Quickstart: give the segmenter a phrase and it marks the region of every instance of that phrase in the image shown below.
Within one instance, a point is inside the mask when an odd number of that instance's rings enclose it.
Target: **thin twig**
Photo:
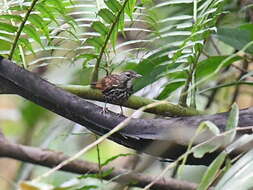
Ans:
[[[20,25],[19,27],[13,43],[11,49],[9,57],[10,61],[12,58],[14,53],[19,39],[22,31],[25,25],[25,24],[29,17],[34,7],[39,0],[33,0],[32,3],[27,12],[25,15],[24,19]]]
[[[212,37],[211,36],[210,40],[212,44],[218,55],[222,55],[222,54],[218,47],[214,41]],[[237,66],[238,65],[231,64],[231,66],[242,72],[248,72],[246,70]]]
[[[208,59],[210,56],[204,49],[202,52],[203,56],[204,54]]]
[[[188,94],[188,90],[190,87],[191,80],[192,74],[191,72],[186,73],[188,74],[188,76],[185,84],[183,89],[182,90],[180,94],[179,101],[179,105],[184,106],[182,107],[187,107],[187,100]]]
[[[125,13],[121,13],[124,11],[125,7],[129,0],[125,0],[124,5],[123,3],[122,8],[118,13],[115,19],[115,23],[114,21],[111,26],[107,36],[106,37],[105,41],[102,47],[98,58],[97,59],[94,69],[93,73],[92,74],[91,83],[90,83],[91,85],[95,83],[97,81],[98,77],[98,71],[100,63],[102,59],[102,57],[104,53],[108,43],[113,32],[114,28],[118,22],[120,18],[120,15]]]
[[[101,162],[100,149],[98,144],[97,143],[96,148],[98,162],[99,172],[98,172],[100,180],[101,180],[101,184],[102,182],[102,171]],[[95,135],[96,140],[99,138],[97,137],[99,136]]]
[[[236,81],[228,83],[227,83],[219,85],[218,85],[214,87],[207,88],[200,91],[199,90],[199,94],[201,94],[207,91],[208,91],[221,88],[233,86],[238,85],[248,85],[252,86],[253,84],[253,82],[249,81]]]
[[[210,37],[210,41],[212,44],[218,55],[221,55],[221,52],[218,47],[214,41],[212,37]]]
[[[238,66],[234,64],[232,64],[230,65],[236,69],[241,72],[245,73],[249,72],[247,70]]]
[[[243,70],[244,70],[246,71],[241,71],[240,75],[238,76],[236,80],[238,81],[239,80],[246,74],[247,74],[247,69],[248,71],[249,64],[247,60],[243,60]],[[235,91],[234,91],[231,103],[231,105],[235,102],[238,96],[240,89],[240,85],[236,85]],[[245,78],[244,78],[240,81],[244,81],[247,79]]]

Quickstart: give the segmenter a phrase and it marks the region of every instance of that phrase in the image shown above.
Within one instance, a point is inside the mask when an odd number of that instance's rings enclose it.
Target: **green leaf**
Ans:
[[[124,18],[125,16],[122,12],[119,17],[118,23],[118,27],[119,31],[123,32],[125,24],[125,19]],[[124,36],[124,33],[123,34]]]
[[[94,54],[82,54],[78,56],[74,59],[76,60],[82,58],[84,58],[83,67],[84,68],[88,67],[87,66],[87,63],[92,60],[94,59],[98,59],[97,58],[98,55]]]
[[[61,15],[66,13],[66,10],[64,4],[63,5],[62,1],[58,0],[53,0],[55,1],[47,1],[47,3],[52,5],[55,7],[53,8],[57,8],[56,9]]]
[[[19,38],[19,43],[24,47],[29,50],[34,54],[36,53],[34,52],[31,44],[28,39],[24,38]]]
[[[253,185],[253,177],[252,179],[253,173],[253,150],[251,150],[247,153],[236,162],[224,175],[219,181],[215,188],[217,190],[229,189],[230,190],[245,190],[252,189]]]
[[[241,147],[253,141],[253,135],[244,134],[243,136],[239,137],[239,139],[235,139],[237,140],[231,144],[227,147],[226,148],[226,152],[229,153],[230,153],[236,149]]]
[[[11,47],[11,43],[7,41],[0,39],[0,45],[1,43],[0,47],[0,50],[10,50]]]
[[[184,167],[187,159],[189,155],[188,151],[189,152],[191,152],[195,150],[201,146],[202,146],[201,153],[202,156],[205,152],[203,154],[203,147],[207,147],[202,144],[198,145],[197,145],[192,148],[193,143],[195,142],[197,137],[198,137],[204,132],[208,129],[213,133],[215,134],[215,135],[219,133],[219,129],[212,123],[209,121],[205,121],[200,124],[197,129],[194,136],[193,136],[188,144],[187,150],[187,154],[185,154],[183,159],[181,163],[181,165],[178,170],[178,174],[182,173]],[[211,149],[206,150],[208,151]],[[201,151],[197,152],[200,153],[200,152]]]
[[[12,6],[8,8],[9,10],[20,11],[26,11],[31,7],[29,6],[21,5],[23,6],[19,5],[15,5],[17,6]]]
[[[235,102],[232,106],[231,111],[230,111],[226,126],[226,131],[232,131],[230,132],[226,135],[225,136],[225,141],[224,141],[226,145],[230,143],[234,140],[236,133],[236,127],[238,126],[239,116],[239,109],[236,103]]]
[[[32,38],[41,45],[42,48],[44,48],[44,47],[41,41],[39,34],[32,25],[25,25],[23,29],[23,30],[28,36]]]
[[[67,14],[68,13],[68,9],[64,8],[71,4],[67,1],[55,0],[53,1],[46,1],[44,2],[48,4],[45,4],[45,6],[50,8],[50,12],[52,12],[54,13],[54,17],[58,18],[60,16],[64,19],[64,22],[69,24],[72,28],[74,31],[75,29],[75,25],[77,25],[76,21],[72,17]],[[59,13],[59,16],[58,15]]]
[[[240,28],[241,27],[235,28],[218,28],[216,36],[218,39],[231,46],[238,50],[242,49],[245,45],[252,41],[253,39],[252,32],[253,34],[253,26],[252,24],[250,28],[249,24],[248,27],[244,27]],[[246,52],[253,53],[253,47],[251,47],[247,49]]]
[[[103,163],[102,162],[101,166],[106,166],[107,164],[120,157],[124,157],[129,156],[134,154],[128,153],[126,154],[119,154],[115,156],[113,156],[108,159]]]
[[[149,4],[153,2],[153,0],[142,0],[140,1],[144,4]]]
[[[211,74],[216,70],[219,66],[228,56],[212,56],[202,61],[197,64],[196,73],[196,77],[198,80]],[[223,68],[229,65],[238,60],[242,59],[241,57],[237,56],[233,58],[228,60],[225,64],[224,62]]]
[[[19,15],[14,15],[6,14],[2,14],[4,15],[0,15],[0,19],[6,19],[4,20],[9,19],[7,20],[12,19],[15,21],[20,22],[24,21],[23,20],[23,18]]]
[[[24,121],[27,127],[36,127],[36,123],[40,120],[45,118],[44,117],[47,112],[47,110],[41,107],[36,104],[29,102],[25,102],[22,107],[21,110],[22,118]]]
[[[4,23],[5,22],[0,22],[0,30],[7,31],[8,32],[15,33],[17,31],[17,27],[10,24]]]
[[[96,22],[93,22],[91,26],[92,28],[103,36],[106,36],[108,33],[108,29],[103,23],[99,21],[94,21]]]
[[[216,135],[220,134],[220,130],[219,129],[215,124],[210,121],[203,121],[205,122],[201,122],[197,131],[199,133],[200,133],[206,130],[207,129],[213,133],[215,135]]]
[[[74,190],[91,190],[96,189],[99,187],[96,185],[86,185],[80,188]]]
[[[6,33],[2,31],[0,31],[0,35],[1,37],[5,37],[11,39],[12,39],[16,36],[15,35],[14,33]]]
[[[78,56],[74,59],[76,60],[81,58],[92,59],[96,59],[97,57],[97,55],[95,54],[82,54]]]
[[[128,69],[133,70],[142,75],[144,76],[136,81],[136,82],[134,86],[134,92],[135,92],[152,83],[160,78],[161,78],[161,73],[162,73],[167,70],[172,69],[178,66],[178,64],[170,64],[169,66],[164,64],[161,64],[169,60],[168,56],[163,54],[172,49],[169,48],[166,48],[162,50],[154,54],[153,54],[146,58],[142,60],[137,64],[132,64],[134,63],[127,64],[126,69],[125,67],[126,71]]]
[[[205,154],[214,152],[216,150],[219,148],[219,145],[215,145],[217,146],[209,144],[204,144],[200,146],[199,146],[195,148],[194,148],[193,152],[193,156],[196,158],[202,158]]]
[[[112,46],[115,52],[116,41],[117,43],[118,31],[118,22],[113,29],[110,37],[112,45]]]
[[[172,81],[168,83],[167,83],[163,90],[162,91],[156,99],[158,100],[162,100],[168,97],[169,97],[170,94],[174,91],[180,87],[185,84],[185,81]]]
[[[99,16],[106,22],[110,24],[114,22],[116,18],[115,16],[109,9],[103,8],[104,9],[100,9],[98,13]]]
[[[133,67],[132,70],[134,70],[138,73],[139,73],[144,76],[138,80],[135,84],[134,86],[134,90],[135,92],[152,83],[161,78],[161,73],[165,71],[168,67],[167,65],[163,65],[160,63],[164,63],[167,59],[168,61],[168,57],[167,55],[165,56],[160,56],[154,57],[150,56],[150,57],[146,59],[141,61],[140,63],[135,66],[137,67]],[[169,68],[173,68],[177,66],[177,64],[170,64]]]
[[[221,152],[218,157],[213,161],[204,174],[198,187],[197,190],[207,190],[211,184],[212,184],[215,179],[216,176],[220,170],[221,167],[224,162],[225,159],[227,155],[225,152]]]
[[[222,144],[218,141],[214,141],[214,142],[207,144],[205,143],[200,145],[196,145],[193,149],[193,154],[195,158],[202,158],[206,153],[210,153],[213,152],[218,149],[221,145]],[[213,123],[209,121],[204,121],[203,123],[202,121],[198,128],[196,133],[199,134],[203,132],[207,129],[213,133],[215,135],[221,134],[220,133],[220,131],[218,127]]]
[[[45,22],[42,18],[42,17],[36,14],[31,14],[28,19],[33,25],[40,29],[45,33],[43,33],[49,40],[49,33],[47,25],[47,23],[45,23]]]
[[[2,35],[4,36],[0,36],[0,39],[8,43],[12,43],[12,38],[10,36]]]
[[[146,74],[146,71],[150,69],[152,66],[151,64],[149,68],[149,66],[145,69],[142,70],[138,68],[141,68],[137,66],[135,70],[141,72],[137,72],[143,75],[143,77],[138,80],[134,86],[134,91],[135,91],[139,90],[148,85],[154,82],[160,78],[158,78],[160,74],[160,73],[164,71],[165,70],[167,66],[165,65],[160,65],[154,68],[150,73]],[[142,66],[144,66],[143,64]],[[142,72],[144,73],[141,73]]]
[[[95,47],[96,49],[100,49],[103,45],[104,43],[104,39],[100,37],[93,37],[88,39],[84,42],[90,45]]]
[[[119,12],[120,11],[122,7],[120,3],[116,0],[105,0],[104,2],[110,10],[111,10],[115,13]]]
[[[85,174],[78,177],[78,179],[82,179],[93,178],[102,178],[100,177],[104,178],[111,174],[113,172],[113,168],[109,169],[105,171],[101,171],[103,172],[100,174],[95,173],[97,174]]]
[[[135,9],[136,1],[138,0],[128,0],[125,10],[126,14],[132,19],[133,19],[132,15]]]
[[[172,79],[187,79],[188,75],[187,73],[188,69],[186,68],[184,68],[179,70],[177,69],[176,68],[174,72],[173,70],[168,72],[169,73],[166,73],[167,78]]]
[[[35,7],[35,9],[42,13],[42,17],[43,15],[49,18],[53,21],[58,25],[59,25],[59,24],[54,15],[52,11],[47,7],[45,7],[43,3],[38,3]]]

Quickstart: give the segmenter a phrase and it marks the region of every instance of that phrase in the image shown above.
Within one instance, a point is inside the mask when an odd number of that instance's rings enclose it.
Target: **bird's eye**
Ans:
[[[128,73],[128,74],[125,75],[128,77],[130,77],[132,75]]]

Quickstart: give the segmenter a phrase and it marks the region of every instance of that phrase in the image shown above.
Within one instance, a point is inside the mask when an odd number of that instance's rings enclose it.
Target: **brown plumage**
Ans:
[[[123,111],[121,106],[123,102],[127,100],[129,96],[133,93],[133,80],[142,76],[133,71],[126,71],[119,74],[115,74],[109,75],[105,77],[99,81],[94,85],[94,88],[101,90],[103,94],[105,99],[105,103],[114,103],[119,104],[121,108],[121,113],[122,115]],[[104,111],[105,113],[106,109],[106,104],[105,104]]]

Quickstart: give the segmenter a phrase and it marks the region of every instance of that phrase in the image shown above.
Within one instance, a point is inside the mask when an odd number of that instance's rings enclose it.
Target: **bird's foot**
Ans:
[[[118,117],[123,116],[124,116],[123,112],[119,112],[121,113],[116,113],[116,114]]]
[[[119,114],[118,112],[117,115],[122,116],[124,116],[124,113],[122,109]]]
[[[109,109],[105,107],[104,107],[101,112],[104,116],[107,112],[109,112]]]
[[[104,107],[101,112],[101,114],[106,115],[106,113],[110,112],[108,111],[110,110],[106,107]],[[120,113],[116,113],[117,115],[117,116],[121,117],[119,116],[124,116],[123,110],[121,110]]]

